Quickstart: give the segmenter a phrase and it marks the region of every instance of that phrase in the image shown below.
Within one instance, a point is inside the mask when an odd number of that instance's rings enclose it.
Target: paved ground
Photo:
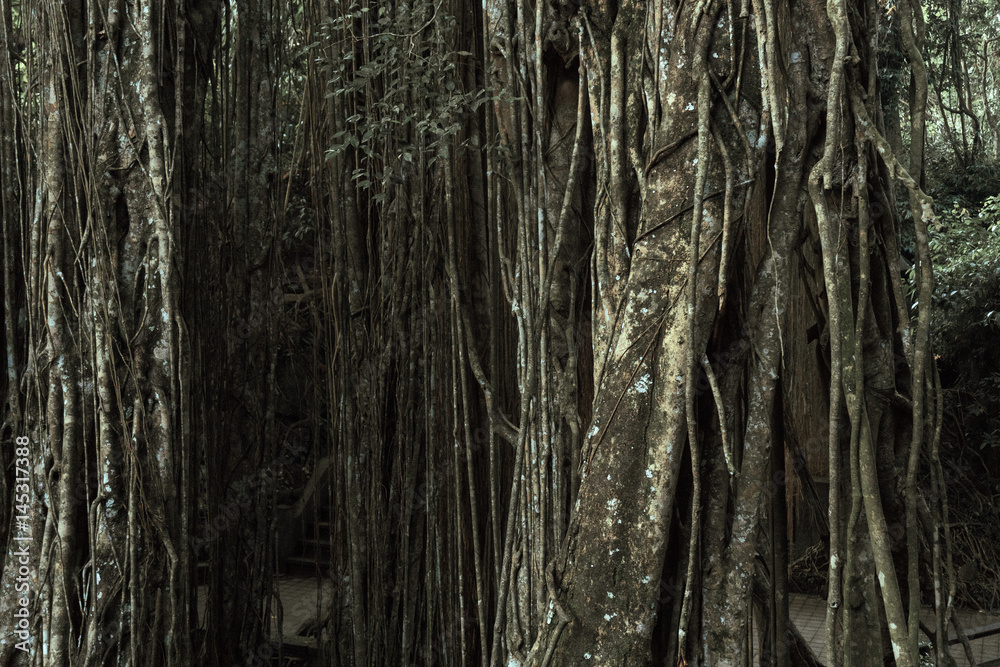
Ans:
[[[791,594],[789,601],[789,614],[799,631],[822,662],[826,663],[824,628],[826,608],[825,599],[803,595]],[[974,657],[979,664],[991,660],[1000,659],[1000,634],[970,641]],[[1000,616],[962,610],[957,612],[966,632],[969,632],[975,628],[1000,621]],[[950,652],[959,667],[966,667],[970,664],[960,643],[950,647]],[[934,627],[934,611],[928,608],[923,610],[921,614],[923,622],[930,628]]]
[[[307,577],[279,576],[277,580],[277,587],[282,605],[282,628],[285,638],[299,634],[308,633],[316,627],[319,616],[328,614],[332,602],[333,586],[331,580]],[[201,586],[199,590],[199,620],[204,616],[204,604],[207,587]],[[277,620],[277,611],[275,608],[274,615],[275,625]]]
[[[288,576],[279,576],[277,584],[283,609],[283,632],[286,636],[307,633],[316,633],[321,615],[324,620],[329,614],[332,603],[333,585],[331,580]]]
[[[287,637],[308,632],[321,615],[328,614],[333,590],[333,583],[328,579],[321,580],[307,577],[279,576],[277,583],[283,609],[283,634]],[[825,599],[791,593],[789,601],[789,611],[791,619],[820,660],[825,663],[827,658],[824,645]],[[1000,634],[970,641],[977,663],[1000,659]],[[981,626],[1000,621],[1000,615],[989,615],[974,611],[958,611],[966,633]],[[969,666],[962,645],[957,644],[949,648],[959,667]],[[925,609],[922,613],[924,623],[929,627],[933,627],[934,619],[933,610]],[[204,587],[199,590],[199,600],[204,601]]]

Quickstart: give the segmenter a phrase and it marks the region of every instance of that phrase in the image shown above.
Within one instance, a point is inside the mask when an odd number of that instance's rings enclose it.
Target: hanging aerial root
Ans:
[[[887,141],[878,131],[868,114],[859,92],[854,89],[850,89],[852,106],[856,114],[858,122],[867,138],[874,144],[877,151],[889,167],[891,174],[901,182],[910,194],[914,196],[919,204],[919,210],[913,210],[915,219],[922,219],[923,223],[932,227],[937,221],[933,208],[933,199],[926,194],[903,165],[899,163]]]
[[[568,214],[576,184],[580,150],[582,141],[584,114],[586,99],[586,88],[585,71],[582,58],[580,59],[578,85],[578,95],[574,141],[571,157],[568,177],[561,206],[554,245],[549,257],[546,278],[541,295],[541,306],[540,311],[543,318],[547,315],[551,294],[551,287],[559,252],[562,246]],[[582,45],[584,27],[581,20],[579,27],[579,40]]]
[[[713,130],[712,134],[722,157],[725,171],[725,190],[723,210],[723,225],[717,293],[719,301],[718,309],[722,312],[727,292],[727,278],[732,221],[732,205],[735,175],[732,163],[724,140],[717,131]],[[728,460],[728,450],[727,452],[727,463],[730,463],[730,475],[734,474],[731,464]],[[714,374],[710,376],[710,381],[714,379]],[[716,402],[721,403],[718,397]]]
[[[870,221],[867,188],[867,150],[859,135],[856,142],[858,153],[857,182],[859,242],[860,285],[854,339],[854,395],[847,400],[852,411],[849,462],[851,493],[851,505],[845,538],[846,550],[841,599],[847,599],[856,584],[854,544],[854,537],[862,508],[862,500],[859,466],[859,452],[861,429],[861,420],[858,416],[858,406],[864,396],[863,331],[870,290],[870,260],[869,231]],[[843,635],[843,645],[849,647],[853,645],[851,617],[852,611],[851,605],[845,605],[844,610]],[[832,630],[828,626],[828,641],[834,641]],[[846,657],[850,659],[850,650]]]
[[[731,451],[731,445],[728,432],[723,400],[719,384],[716,375],[706,354],[701,357],[701,364],[708,378],[712,392],[719,418],[720,430],[723,451],[728,471],[731,478],[737,478],[739,474],[735,467]]]
[[[686,349],[687,355],[685,390],[685,408],[692,469],[692,495],[690,541],[685,585],[678,628],[678,646],[680,651],[684,651],[686,631],[691,608],[692,589],[698,562],[698,547],[700,536],[700,507],[701,503],[700,456],[695,408],[695,388],[694,383],[698,367],[698,354],[694,348],[696,339],[697,287],[697,269],[700,259],[699,250],[705,191],[710,153],[711,135],[710,131],[711,89],[705,50],[699,46],[696,57],[695,72],[699,79],[697,100],[698,122],[698,163],[695,181],[689,251],[689,263],[687,281],[688,298],[687,307],[688,328]],[[700,16],[700,12],[695,12],[695,22]],[[720,424],[725,416],[720,413]]]
[[[835,259],[836,243],[824,192],[833,186],[832,164],[841,140],[842,113],[841,108],[844,80],[844,59],[847,52],[848,25],[845,0],[827,0],[827,15],[833,27],[835,38],[835,49],[828,87],[825,146],[822,158],[815,166],[809,180],[809,190],[816,212],[821,236],[824,274],[829,300],[831,344],[831,371],[828,454],[829,464],[829,497],[830,551],[827,605],[825,624],[825,640],[829,655],[836,655],[836,616],[841,603],[841,547],[842,539],[840,527],[840,438],[839,419],[840,401],[843,394],[843,342],[847,336],[845,319],[851,311],[841,312],[841,275]],[[821,177],[823,186],[821,191],[818,181]],[[853,419],[859,419],[857,410]]]

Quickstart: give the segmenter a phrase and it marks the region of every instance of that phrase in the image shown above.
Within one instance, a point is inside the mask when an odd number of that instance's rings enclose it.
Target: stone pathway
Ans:
[[[315,639],[306,638],[292,639],[297,635],[309,631],[318,621],[322,615],[329,613],[334,587],[333,582],[329,579],[283,575],[278,577],[277,584],[283,608],[282,627],[286,642],[302,643],[315,645]],[[826,603],[822,598],[792,593],[789,597],[789,613],[791,619],[820,660],[826,665],[827,659],[824,643],[824,630]],[[1000,661],[1000,633],[989,636],[970,640],[974,658],[981,667],[992,661]],[[1000,622],[1000,615],[992,615],[974,611],[962,610],[957,612],[967,634],[987,624]],[[968,667],[969,663],[960,643],[950,646],[950,652],[959,667]],[[922,619],[927,626],[933,628],[934,618],[932,609],[926,608],[922,611]],[[199,587],[199,600],[203,605],[205,588]],[[203,608],[199,608],[199,617],[203,616]]]
[[[792,621],[819,659],[826,665],[827,657],[825,649],[825,629],[826,601],[822,598],[792,593],[789,597],[789,614]],[[973,656],[981,667],[987,662],[1000,659],[1000,633],[970,641],[973,652]],[[975,611],[961,610],[957,612],[967,634],[976,628],[1000,621],[1000,616],[986,614]],[[956,644],[949,647],[950,653],[959,667],[968,667],[969,663],[961,644]],[[925,608],[921,613],[922,620],[928,627],[933,628],[935,623],[933,609]],[[922,641],[928,639],[921,634]]]
[[[282,605],[282,632],[284,641],[288,649],[298,648],[302,651],[310,651],[315,649],[317,645],[316,634],[320,619],[330,612],[334,590],[333,582],[329,578],[324,578],[278,575],[276,584]],[[204,618],[204,609],[207,586],[200,586],[198,590],[199,606],[199,620]],[[277,609],[272,609],[273,621],[277,625]],[[301,636],[308,633],[314,636]]]
[[[310,632],[314,635],[318,630],[320,620],[325,620],[331,608],[334,589],[331,579],[324,579],[290,576],[279,576],[277,584],[283,610],[282,628],[284,636],[292,636]]]

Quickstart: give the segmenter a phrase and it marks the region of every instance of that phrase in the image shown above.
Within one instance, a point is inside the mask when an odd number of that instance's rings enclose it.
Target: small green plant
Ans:
[[[931,251],[935,274],[934,308],[932,322],[933,345],[940,358],[941,375],[950,377],[950,404],[960,412],[961,437],[967,444],[977,449],[1000,447],[1000,194],[986,199],[977,211],[967,208],[962,200],[956,199],[939,208],[939,224],[931,233]]]
[[[986,199],[980,209],[974,213],[957,201],[940,213],[938,227],[932,230],[930,245],[936,280],[934,307],[937,325],[934,330],[941,339],[939,343],[957,342],[972,330],[1000,326],[1000,194]]]
[[[995,447],[1000,447],[1000,372],[995,372],[977,382],[976,390],[972,392],[970,404],[966,406],[966,412],[972,417],[970,421],[974,424],[983,424],[982,432],[978,434],[979,448],[984,449]]]
[[[330,156],[353,155],[350,177],[359,190],[372,190],[372,200],[377,204],[383,203],[392,185],[402,183],[422,157],[427,165],[432,165],[443,150],[453,145],[461,130],[463,118],[477,110],[487,99],[483,90],[466,91],[462,83],[460,62],[474,54],[450,49],[449,43],[456,24],[456,18],[442,14],[439,4],[418,0],[404,9],[382,2],[377,5],[352,3],[343,14],[330,20],[326,27],[335,43],[340,44],[340,61],[328,63],[331,89],[329,102],[349,111],[345,123],[333,136],[335,143],[327,149]],[[365,33],[364,48],[359,47],[358,27]]]

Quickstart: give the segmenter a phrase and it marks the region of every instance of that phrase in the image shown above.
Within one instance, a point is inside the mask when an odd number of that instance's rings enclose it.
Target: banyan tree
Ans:
[[[796,522],[808,514],[826,568],[826,639],[831,664],[917,666],[920,600],[936,605],[938,637],[947,637],[951,580],[944,481],[938,456],[942,398],[929,343],[932,276],[927,238],[935,207],[923,189],[926,88],[921,5],[910,0],[889,7],[873,0],[537,0],[275,0],[29,1],[1,6],[0,99],[4,285],[6,518],[14,517],[15,472],[6,441],[29,436],[34,664],[262,664],[278,654],[284,529],[276,471],[308,465],[330,543],[319,565],[334,598],[315,622],[320,662],[341,665],[743,665],[762,654],[777,665],[818,663],[788,617],[788,573]],[[901,43],[910,81],[904,119],[885,119],[878,67],[888,34]],[[8,519],[0,611],[2,664],[30,664],[13,646],[17,524]],[[899,271],[903,231],[916,240],[914,281]]]

